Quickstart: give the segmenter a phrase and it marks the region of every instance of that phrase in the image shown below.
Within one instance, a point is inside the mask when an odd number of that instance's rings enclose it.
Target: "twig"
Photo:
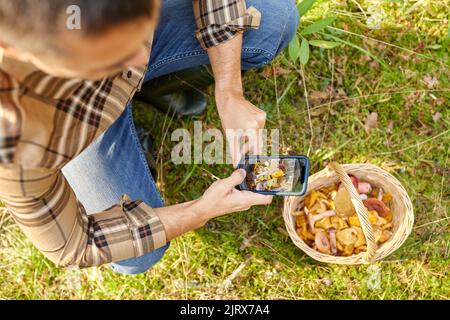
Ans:
[[[311,133],[311,137],[307,154],[308,158],[310,155],[312,150],[312,146],[314,137],[314,132],[312,122],[311,112],[310,111],[309,98],[304,71],[304,68],[302,64],[301,67],[301,74],[304,90],[305,99],[307,108],[308,115],[308,119]]]
[[[280,107],[280,101],[278,93],[277,80],[277,76],[275,71],[273,72],[274,76],[275,93],[276,97],[276,104],[277,110],[278,124],[280,132],[281,143],[283,150],[285,146],[284,141],[283,129],[282,125]]]
[[[450,89],[443,89],[429,90],[423,89],[421,90],[412,90],[396,91],[380,93],[364,95],[355,96],[337,100],[325,103],[318,105],[313,108],[309,109],[312,111],[328,105],[338,104],[339,103],[354,100],[367,98],[386,95],[403,94],[411,93],[416,92],[450,92]],[[304,111],[299,114],[305,113],[305,111]]]
[[[405,151],[419,146],[428,142],[436,139],[450,132],[450,129],[440,133],[437,135],[423,141],[417,143],[413,145],[403,148],[393,151],[377,153],[371,154],[371,156],[385,155],[393,154]]]
[[[398,49],[417,55],[423,58],[429,59],[433,59],[433,57],[413,51],[413,50],[398,46],[398,45],[393,44],[380,40],[363,35],[349,31],[347,31],[343,29],[330,26],[327,26],[327,28],[336,30],[352,35],[376,42],[381,43],[388,46],[397,48]],[[438,62],[442,63],[443,62],[438,60]]]
[[[360,10],[364,15],[367,19],[367,15],[366,13],[358,2],[354,0],[351,0]]]
[[[325,124],[323,127],[323,132],[320,145],[322,147],[325,137],[327,130],[328,123],[331,110],[331,101],[333,96],[334,86],[334,70],[335,72],[334,63],[334,51],[331,51],[333,62],[331,62],[331,67],[332,65],[331,71],[332,71],[331,75],[331,79],[330,94],[328,104],[328,111],[326,117]]]
[[[216,176],[206,169],[202,167],[201,166],[201,170],[205,171],[206,173],[210,175],[213,179],[217,180],[221,180],[222,179]]]
[[[240,264],[237,269],[234,270],[223,282],[220,286],[219,289],[219,291],[225,291],[231,288],[232,284],[232,282],[246,266],[250,263],[253,258],[253,256],[248,256],[245,260],[245,261]]]
[[[413,228],[415,230],[423,227],[429,225],[437,223],[448,220],[450,220],[450,217],[445,217],[447,218],[444,218],[433,221],[417,226]]]
[[[160,167],[159,178],[161,190],[162,192],[164,189],[164,182],[163,159],[164,143],[170,127],[175,116],[176,112],[174,111],[170,119],[170,121],[166,128],[166,123],[170,110],[171,105],[170,105],[166,114],[163,125],[162,132],[165,132],[162,136],[161,144],[156,158],[156,164],[160,163]]]

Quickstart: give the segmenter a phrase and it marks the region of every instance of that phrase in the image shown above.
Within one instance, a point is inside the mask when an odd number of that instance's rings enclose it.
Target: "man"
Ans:
[[[149,169],[132,120],[130,101],[143,84],[171,74],[210,63],[214,74],[216,103],[224,129],[262,129],[265,123],[265,113],[244,99],[240,70],[261,66],[269,62],[285,48],[296,31],[299,17],[293,0],[170,0],[95,0],[0,0],[0,197],[24,232],[39,250],[57,265],[87,267],[109,263],[115,272],[127,274],[143,273],[160,260],[172,239],[204,225],[210,219],[229,213],[246,210],[255,205],[268,205],[272,198],[234,189],[244,178],[244,172],[236,171],[228,178],[214,183],[199,199],[177,205],[164,207]],[[81,8],[81,29],[67,28],[68,8]],[[245,145],[242,151],[235,144],[232,148],[235,162],[239,155],[256,146]]]

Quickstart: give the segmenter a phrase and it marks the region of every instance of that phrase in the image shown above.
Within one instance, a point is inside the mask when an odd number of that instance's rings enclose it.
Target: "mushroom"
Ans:
[[[383,230],[391,229],[392,227],[392,223],[390,222],[386,224],[382,226],[381,226]]]
[[[315,229],[320,228],[325,230],[332,227],[332,225],[329,217],[327,217],[320,220],[315,223]]]
[[[342,256],[351,256],[353,253],[355,248],[354,245],[348,245],[344,246],[342,253]]]
[[[348,224],[346,223],[347,222],[338,216],[336,215],[331,217],[330,216],[330,221],[334,228],[335,228],[338,230],[339,230],[343,229],[348,228]]]
[[[341,186],[338,191],[334,200],[335,204],[336,212],[340,217],[346,217],[354,215],[356,211],[351,200],[350,195],[347,190],[343,187]]]
[[[319,200],[315,202],[315,204],[311,207],[309,209],[311,212],[316,213],[321,213],[327,211],[328,207],[328,203],[327,201],[323,199],[319,199]]]
[[[308,224],[312,233],[314,230],[314,226],[315,222],[320,220],[324,218],[330,217],[335,215],[337,213],[334,211],[330,210],[316,215],[312,215],[312,214],[308,212],[306,217],[307,217]]]
[[[379,218],[377,211],[373,210],[369,211],[368,210],[368,214],[369,222],[374,225],[375,223],[376,225]]]
[[[358,239],[356,230],[355,230],[352,228],[346,228],[348,229],[339,230],[336,235],[337,241],[341,243],[344,247],[350,245],[355,245]]]
[[[327,229],[329,236],[330,240],[330,244],[331,252],[333,255],[337,255],[337,249],[336,232],[336,228],[332,227]]]
[[[318,251],[325,254],[331,254],[331,248],[329,239],[328,239],[325,231],[320,231],[316,234],[315,239],[315,243]]]
[[[382,201],[383,197],[383,189],[381,188],[379,188],[378,193],[377,199],[380,201]]]
[[[313,204],[314,205],[318,198],[318,195],[316,191],[314,189],[307,197],[306,195],[305,202],[305,206],[309,208],[312,208]]]
[[[382,196],[382,200],[386,205],[389,204],[392,199],[392,194],[390,193],[384,193]]]
[[[356,254],[367,251],[367,247],[368,246],[364,245],[362,246],[361,246],[357,248],[355,248],[355,254]]]
[[[388,223],[386,219],[383,218],[378,216],[375,223],[374,224],[381,227],[384,225],[386,225]]]
[[[374,198],[370,198],[368,199],[363,201],[364,204],[369,211],[375,210],[378,214],[379,216],[384,218],[385,217],[389,215],[390,209],[380,200]]]
[[[353,215],[353,216],[348,217],[348,223],[352,226],[361,227],[361,224],[359,219],[357,215]]]
[[[334,200],[336,196],[337,192],[336,190],[335,190],[333,190],[330,195],[331,200],[335,201]]]
[[[383,243],[390,239],[391,235],[392,237],[392,232],[388,230],[383,230],[379,240],[380,243]]]
[[[358,189],[359,181],[359,179],[355,176],[353,175],[349,175],[350,178],[355,188]]]
[[[360,194],[368,194],[372,191],[372,187],[370,183],[366,182],[359,182],[357,189]]]
[[[366,241],[362,228],[356,227],[351,227],[356,231],[357,237],[357,241],[355,243],[355,248],[358,248],[364,245],[366,245]]]

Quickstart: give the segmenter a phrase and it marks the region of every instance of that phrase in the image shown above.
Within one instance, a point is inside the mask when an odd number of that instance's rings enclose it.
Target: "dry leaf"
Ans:
[[[435,76],[426,75],[423,79],[424,82],[428,88],[428,89],[432,89],[436,87],[437,86],[439,82]]]
[[[421,93],[416,91],[414,92],[413,92],[403,98],[404,102],[404,107],[407,108],[412,105],[416,102],[421,98]]]
[[[287,69],[285,69],[281,67],[273,67],[272,72],[272,74],[278,76],[283,75],[287,75],[291,73],[291,71]]]
[[[434,122],[436,122],[440,120],[442,116],[442,114],[438,112],[434,113],[436,114],[433,114],[432,118]]]
[[[310,113],[312,117],[316,117],[321,115],[329,111],[329,106],[325,105],[327,106],[318,107],[313,109],[311,109]]]
[[[391,134],[393,132],[394,124],[394,120],[389,120],[387,126],[387,132]]]
[[[371,130],[377,128],[378,124],[378,114],[375,112],[371,112],[366,119],[365,125],[365,129],[368,134],[370,134]]]
[[[378,61],[375,60],[371,62],[370,61],[369,66],[373,69],[379,69],[380,65]]]
[[[328,90],[326,91],[312,91],[309,95],[310,100],[313,102],[321,102],[321,101],[329,99],[330,95]]]

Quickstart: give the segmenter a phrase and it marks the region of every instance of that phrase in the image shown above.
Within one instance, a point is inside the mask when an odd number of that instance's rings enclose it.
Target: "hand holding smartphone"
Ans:
[[[244,169],[247,173],[246,179],[239,186],[240,190],[245,190],[267,195],[288,196],[301,196],[305,194],[307,190],[307,185],[309,173],[309,159],[305,156],[274,156],[252,155],[246,155],[238,165],[238,169]]]

